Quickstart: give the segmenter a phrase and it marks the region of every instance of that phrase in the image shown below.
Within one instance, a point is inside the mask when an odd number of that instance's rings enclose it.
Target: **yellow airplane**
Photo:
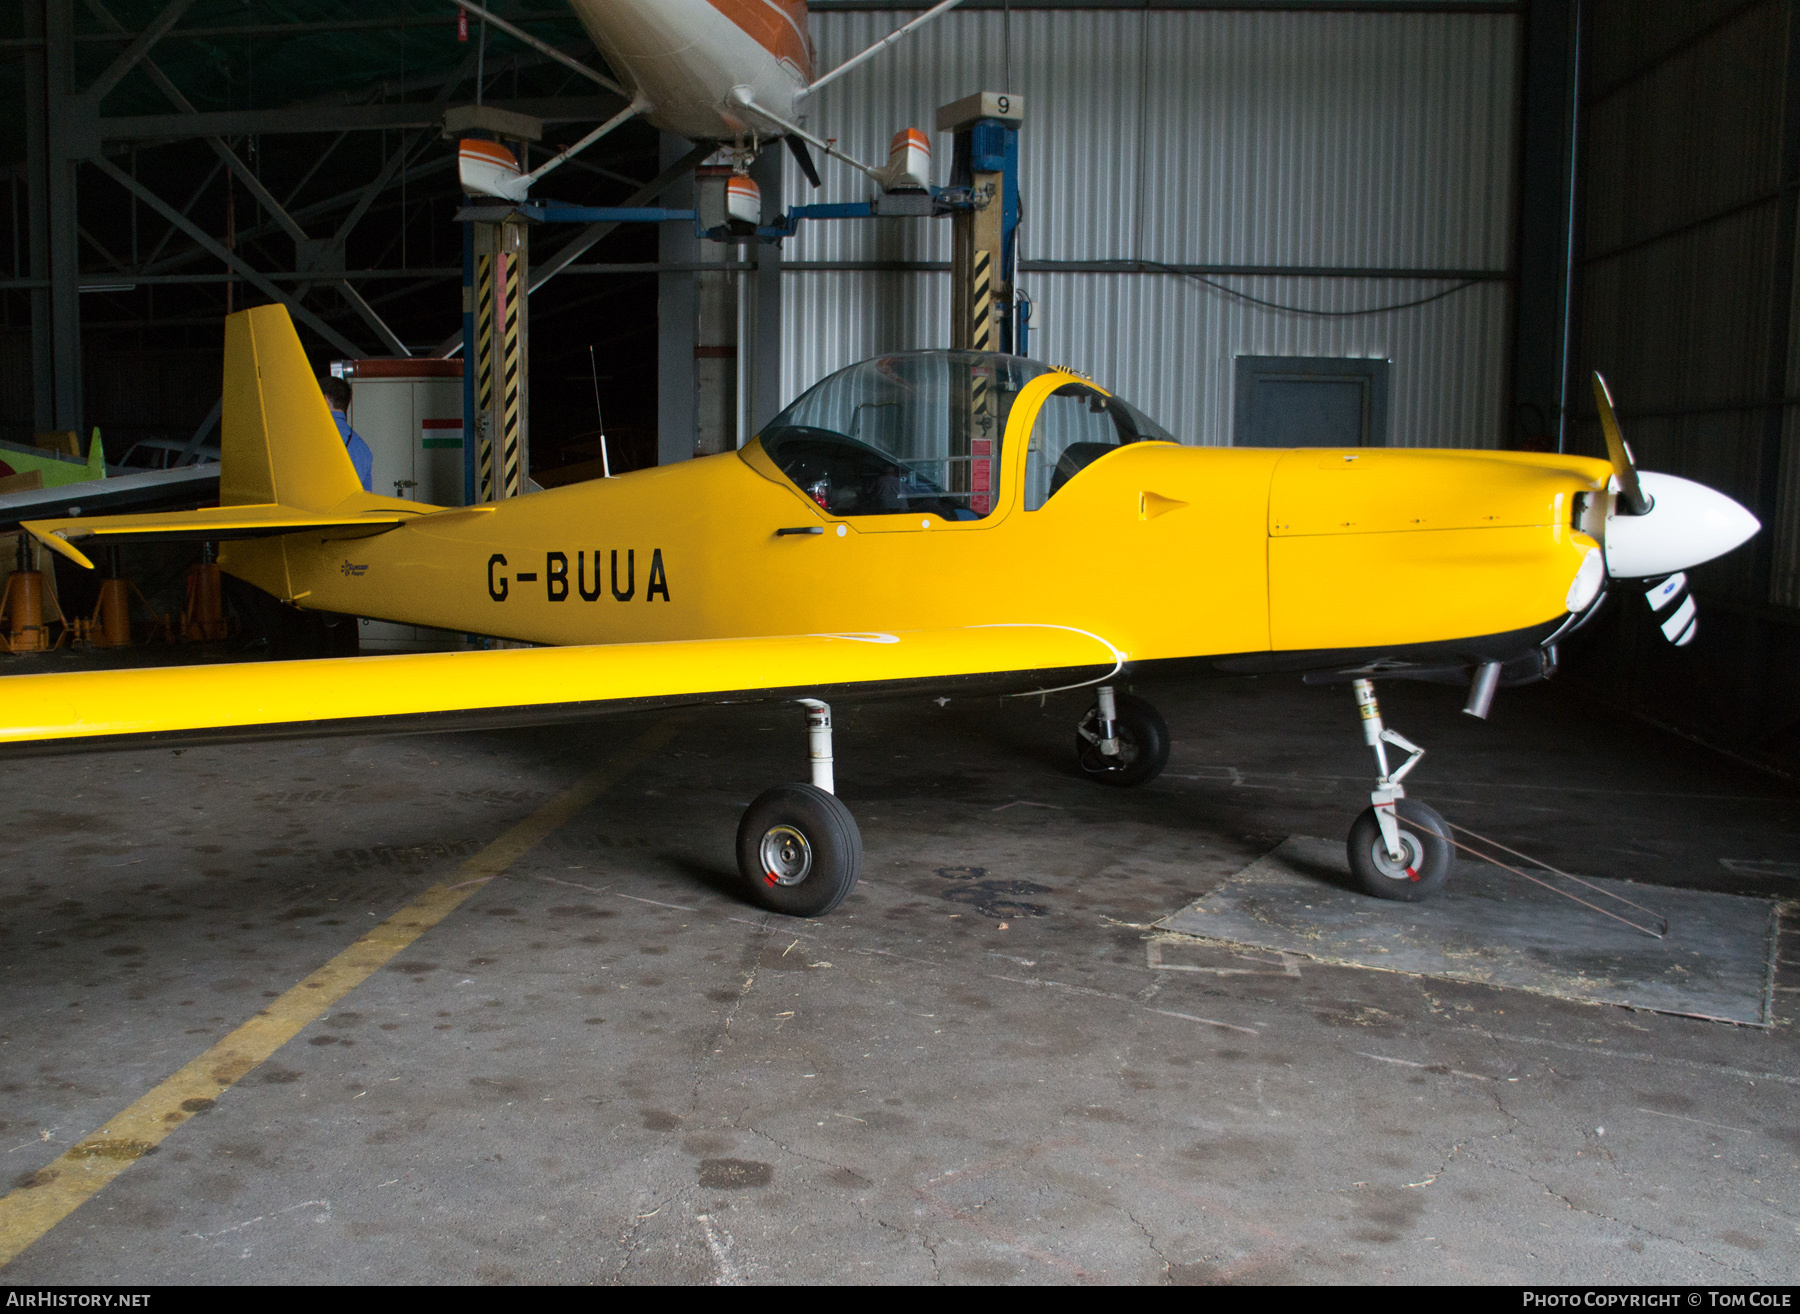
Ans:
[[[1484,716],[1495,688],[1550,675],[1559,643],[1594,614],[1612,578],[1645,578],[1670,640],[1691,640],[1694,614],[1681,571],[1741,544],[1759,525],[1730,498],[1675,477],[1638,472],[1599,391],[1614,460],[1457,450],[1216,449],[1182,446],[1141,413],[1078,374],[1019,357],[937,350],[880,357],[832,375],[798,399],[743,450],[468,508],[439,509],[362,492],[284,308],[266,305],[227,319],[220,506],[216,510],[28,522],[31,534],[84,567],[93,547],[157,540],[219,541],[226,571],[297,607],[489,635],[544,646],[469,652],[11,677],[0,747],[21,753],[336,734],[553,723],[648,707],[775,700],[806,707],[813,782],[771,788],[745,811],[736,842],[746,891],[772,910],[813,917],[836,907],[858,878],[861,836],[834,788],[829,702],[899,695],[1097,691],[1075,738],[1080,769],[1098,782],[1127,786],[1153,779],[1169,757],[1169,733],[1153,707],[1119,689],[1129,672],[1171,666],[1230,673],[1289,672],[1352,683],[1381,777],[1350,835],[1350,860],[1365,889],[1385,898],[1421,899],[1444,884],[1452,855],[1449,826],[1401,785],[1423,751],[1382,724],[1371,681],[1378,677],[1470,681],[1469,712]],[[1390,770],[1388,747],[1410,755]]]

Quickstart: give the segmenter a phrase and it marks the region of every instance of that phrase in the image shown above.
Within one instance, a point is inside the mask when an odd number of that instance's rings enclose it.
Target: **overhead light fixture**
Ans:
[[[138,284],[130,282],[123,283],[95,284],[82,284],[79,290],[84,293],[121,292],[136,290]]]

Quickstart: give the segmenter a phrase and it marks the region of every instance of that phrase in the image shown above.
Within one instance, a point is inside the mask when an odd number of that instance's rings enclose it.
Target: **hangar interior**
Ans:
[[[1557,679],[1501,691],[1483,720],[1445,683],[1381,683],[1387,720],[1432,750],[1411,780],[1457,823],[1647,907],[1562,902],[1525,875],[1457,859],[1463,914],[1348,896],[1328,854],[1374,780],[1346,684],[1147,673],[1132,686],[1167,719],[1169,766],[1141,790],[1100,789],[1068,761],[1090,693],[837,704],[836,781],[861,826],[863,877],[839,910],[813,921],[755,907],[726,859],[738,810],[804,755],[792,709],[647,710],[569,725],[9,759],[0,1036],[0,1272],[8,1282],[1773,1282],[1790,1270],[1800,1224],[1793,898],[1800,875],[1800,361],[1800,15],[1793,0],[967,0],[813,94],[800,127],[855,160],[883,160],[895,129],[922,127],[944,187],[980,130],[944,111],[980,92],[1006,95],[1015,207],[999,345],[1098,382],[1186,447],[1456,449],[1608,458],[1590,373],[1604,372],[1637,464],[1714,487],[1761,521],[1749,544],[1690,571],[1699,628],[1678,647],[1625,591],[1561,649]],[[0,494],[8,676],[487,647],[501,640],[365,617],[329,629],[218,572],[211,543],[128,543],[87,571],[15,530],[101,441],[105,479],[61,484],[68,505],[152,473],[162,508],[217,500],[227,315],[286,305],[311,372],[347,381],[381,494],[448,507],[576,486],[743,449],[803,393],[860,360],[969,346],[960,242],[985,211],[882,210],[862,172],[771,143],[741,171],[761,188],[760,221],[728,231],[727,152],[634,119],[544,176],[529,224],[461,183],[457,124],[510,143],[530,171],[621,110],[612,69],[571,4],[503,0],[460,14],[451,0],[28,0],[0,15]],[[889,0],[810,0],[805,19],[818,70],[835,69],[926,9]],[[478,406],[477,308],[486,287],[507,302],[519,330],[490,360],[509,382]],[[516,289],[472,272],[517,239]],[[24,574],[43,578],[42,616],[10,606]],[[373,927],[401,926],[378,963],[355,948]],[[1203,596],[1206,561],[1166,566]],[[1418,606],[1370,581],[1371,609]]]

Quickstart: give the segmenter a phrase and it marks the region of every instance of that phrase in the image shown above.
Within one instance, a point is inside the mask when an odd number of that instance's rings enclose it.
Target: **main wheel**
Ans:
[[[737,854],[740,871],[754,900],[770,910],[792,916],[815,917],[831,911],[846,897],[858,879],[862,854],[861,834],[849,809],[831,793],[810,784],[786,784],[769,789],[755,799],[743,815],[737,834]]]
[[[1115,697],[1116,729],[1120,752],[1115,756],[1104,755],[1088,735],[1098,736],[1099,712],[1097,707],[1091,708],[1079,727],[1076,743],[1078,769],[1087,778],[1116,787],[1132,787],[1147,783],[1161,773],[1168,761],[1171,743],[1166,723],[1152,704],[1136,696],[1120,693]]]
[[[1444,887],[1449,876],[1453,855],[1450,826],[1433,808],[1410,799],[1401,799],[1395,804],[1402,858],[1396,863],[1388,853],[1373,806],[1364,810],[1352,825],[1348,841],[1348,855],[1351,872],[1366,893],[1381,898],[1416,902],[1431,897]]]

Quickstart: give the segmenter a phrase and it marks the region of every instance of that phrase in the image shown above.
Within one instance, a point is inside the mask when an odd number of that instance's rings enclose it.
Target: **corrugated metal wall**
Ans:
[[[1612,0],[1595,14],[1584,131],[1582,364],[1602,370],[1626,419],[1635,454],[1647,467],[1687,475],[1757,505],[1768,397],[1773,299],[1769,282],[1778,215],[1782,95],[1786,54],[1786,3],[1776,0],[1741,8],[1720,27],[1706,6],[1690,5],[1643,28],[1637,0]],[[1702,573],[1707,587],[1747,600],[1753,595],[1756,552],[1738,552]],[[1593,420],[1583,426],[1583,441],[1600,450]]]
[[[1602,451],[1585,375],[1593,367],[1606,374],[1635,454],[1644,466],[1690,477],[1728,492],[1760,515],[1765,531],[1751,544],[1692,572],[1702,620],[1692,647],[1676,651],[1659,642],[1636,598],[1628,597],[1586,654],[1604,697],[1734,751],[1794,769],[1800,762],[1800,555],[1800,305],[1795,296],[1795,178],[1783,186],[1784,150],[1790,170],[1800,158],[1800,138],[1786,105],[1800,94],[1788,72],[1800,52],[1793,0],[1591,0],[1586,31],[1581,161],[1584,211],[1580,239],[1576,402],[1585,414],[1577,434],[1581,451]]]
[[[1503,435],[1519,19],[1516,15],[1037,10],[1011,14],[1011,87],[1003,87],[1006,19],[999,11],[955,12],[821,93],[808,124],[863,160],[884,161],[889,136],[902,125],[932,126],[936,107],[981,88],[1023,95],[1021,285],[1037,305],[1030,354],[1090,372],[1193,444],[1230,442],[1233,362],[1237,354],[1384,357],[1393,360],[1391,434],[1397,445],[1497,446]],[[808,268],[784,275],[783,398],[790,398],[832,370],[879,351],[942,345],[948,340],[948,274]],[[801,264],[948,261],[948,224],[940,220],[807,224],[783,256]],[[1257,306],[1191,279],[1169,275],[1032,271],[1033,261],[1148,260],[1166,264],[1486,273],[1487,279],[1392,277],[1218,277],[1227,288],[1284,306],[1352,312],[1449,294],[1420,307],[1373,315],[1305,315]],[[822,67],[833,66],[891,31],[900,20],[893,12],[824,12],[810,19]],[[864,187],[848,169],[830,165],[820,193],[788,169],[786,204],[864,198]],[[934,134],[939,181],[948,170],[949,137]]]

